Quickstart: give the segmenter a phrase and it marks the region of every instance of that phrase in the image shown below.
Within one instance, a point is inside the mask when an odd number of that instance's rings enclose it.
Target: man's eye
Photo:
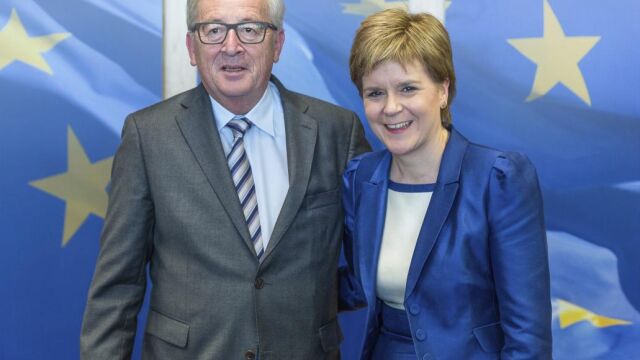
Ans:
[[[210,27],[206,27],[205,30],[208,35],[214,35],[222,33],[224,31],[223,27],[219,26],[208,26]]]
[[[250,34],[255,32],[256,30],[254,28],[250,27],[242,27],[241,30],[246,33]]]

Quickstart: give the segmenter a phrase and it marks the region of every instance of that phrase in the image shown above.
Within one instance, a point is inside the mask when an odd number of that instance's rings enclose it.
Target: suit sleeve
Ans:
[[[355,310],[360,308],[366,306],[366,302],[359,279],[359,273],[357,269],[357,260],[355,257],[357,253],[356,245],[353,238],[354,221],[356,204],[355,183],[356,171],[360,162],[360,156],[350,161],[343,176],[343,190],[342,197],[345,216],[344,223],[343,249],[346,265],[339,267],[339,311],[344,311]]]
[[[354,113],[352,113],[352,122],[351,133],[349,143],[349,150],[347,160],[350,160],[355,157],[363,153],[371,151],[371,147],[365,137],[364,130],[361,122],[358,116]]]
[[[144,164],[140,135],[134,118],[130,116],[125,123],[122,136],[122,141],[114,159],[109,197],[109,205],[101,238],[100,250],[85,310],[80,341],[81,359],[130,359],[136,330],[138,313],[144,297],[146,285],[146,265],[152,251],[152,241],[154,221],[152,202]]]
[[[551,359],[551,318],[550,281],[542,199],[537,177],[534,167],[524,155],[513,153],[506,153],[499,156],[494,163],[490,180],[489,215],[491,258],[505,343],[501,355],[501,359]]]

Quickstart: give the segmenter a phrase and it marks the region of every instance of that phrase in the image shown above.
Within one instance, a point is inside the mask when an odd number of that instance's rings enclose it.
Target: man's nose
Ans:
[[[233,54],[237,53],[243,50],[242,44],[239,39],[237,33],[235,29],[229,29],[221,50],[226,53]]]

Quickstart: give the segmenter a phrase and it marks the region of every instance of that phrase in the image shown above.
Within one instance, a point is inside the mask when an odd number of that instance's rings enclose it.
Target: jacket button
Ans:
[[[246,360],[254,360],[256,357],[255,352],[251,350],[247,350],[244,355]]]
[[[420,341],[424,341],[426,338],[426,333],[421,329],[417,329],[415,333],[416,339]]]
[[[258,289],[262,289],[264,286],[264,280],[261,278],[257,278],[254,283],[255,288]]]
[[[420,309],[419,305],[415,304],[411,304],[409,308],[410,313],[413,315],[418,315],[420,313]]]

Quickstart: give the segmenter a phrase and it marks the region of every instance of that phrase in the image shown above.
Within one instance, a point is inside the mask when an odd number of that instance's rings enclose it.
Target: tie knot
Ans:
[[[242,116],[235,116],[226,126],[231,129],[234,137],[234,140],[243,136],[247,130],[251,127],[251,123],[246,117]]]

